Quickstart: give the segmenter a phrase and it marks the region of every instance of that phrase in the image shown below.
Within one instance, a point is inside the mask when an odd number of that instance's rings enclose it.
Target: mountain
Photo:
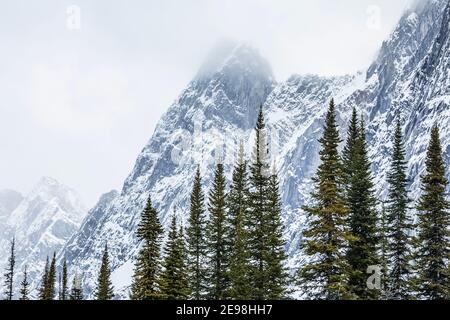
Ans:
[[[23,199],[23,197],[19,192],[12,190],[0,190],[0,229],[1,231],[3,227],[10,215],[17,207]]]
[[[14,236],[16,240],[16,269],[20,278],[20,273],[25,264],[27,265],[33,289],[37,284],[44,267],[46,257],[51,255],[55,252],[59,252],[66,242],[78,229],[87,211],[76,192],[51,178],[45,177],[36,184],[30,193],[26,195],[11,213],[6,221],[0,240],[0,262],[3,266],[8,256],[9,242]]]
[[[385,177],[388,167],[395,118],[401,117],[406,134],[411,194],[416,196],[419,191],[418,183],[424,160],[429,133],[433,122],[441,126],[446,161],[450,168],[450,129],[449,32],[450,2],[446,0],[431,0],[420,2],[405,13],[389,38],[383,44],[376,59],[365,72],[341,77],[323,77],[311,75],[296,75],[281,83],[276,83],[266,60],[254,49],[246,45],[226,45],[216,50],[197,75],[161,119],[152,137],[139,156],[120,193],[103,197],[86,218],[80,231],[69,240],[61,256],[66,255],[70,265],[82,272],[87,293],[92,294],[102,250],[106,242],[109,246],[115,286],[121,297],[125,297],[132,273],[133,259],[139,244],[134,234],[144,205],[150,193],[165,226],[175,211],[185,223],[188,214],[191,185],[196,165],[200,165],[204,178],[205,192],[210,187],[215,158],[222,158],[229,179],[237,145],[244,139],[249,156],[254,138],[252,132],[259,106],[263,103],[271,138],[270,145],[274,163],[280,174],[286,242],[289,255],[288,267],[293,271],[304,262],[301,245],[305,216],[300,207],[310,200],[311,179],[318,165],[319,138],[322,133],[323,120],[330,98],[334,97],[337,104],[338,118],[343,138],[345,138],[346,126],[353,106],[367,117],[368,142],[378,194],[382,198],[386,189]]]

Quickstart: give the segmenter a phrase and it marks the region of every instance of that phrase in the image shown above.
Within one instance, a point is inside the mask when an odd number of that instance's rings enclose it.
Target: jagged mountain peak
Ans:
[[[258,49],[247,43],[241,43],[233,41],[222,41],[213,48],[200,69],[194,80],[199,81],[208,80],[217,75],[220,74],[229,76],[251,74],[257,75],[274,81],[273,73],[269,63],[260,53]]]

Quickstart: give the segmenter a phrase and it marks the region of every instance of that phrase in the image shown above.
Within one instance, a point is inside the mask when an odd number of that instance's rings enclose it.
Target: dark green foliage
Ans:
[[[387,177],[388,186],[388,193],[386,213],[387,215],[386,232],[385,236],[389,239],[387,249],[386,259],[389,261],[385,287],[388,299],[408,299],[410,295],[409,280],[410,280],[411,240],[409,233],[412,229],[412,222],[408,215],[408,205],[410,201],[408,197],[407,189],[408,183],[406,172],[407,166],[405,149],[400,121],[397,121],[394,140],[394,144],[391,163],[391,167]]]
[[[354,109],[348,132],[347,142],[343,152],[345,203],[348,210],[350,231],[354,239],[350,241],[347,253],[347,258],[350,269],[348,284],[351,291],[355,298],[364,299],[377,299],[381,291],[374,289],[369,289],[367,285],[367,271],[369,266],[375,266],[379,264],[379,258],[377,253],[379,237],[377,230],[377,222],[376,199],[374,193],[374,186],[371,173],[371,164],[368,158],[364,124],[363,120],[358,121],[356,110]]]
[[[343,191],[343,177],[342,162],[338,152],[338,146],[340,141],[336,120],[334,101],[332,99],[327,113],[323,136],[319,141],[322,146],[320,153],[321,163],[314,178],[315,190],[312,195],[314,201],[313,205],[304,207],[308,217],[309,223],[304,233],[304,252],[313,259],[311,263],[303,267],[300,271],[300,278],[304,292],[311,298],[333,300],[350,298],[351,294],[348,287],[349,266],[346,259],[346,251],[350,240],[354,240],[347,227],[348,217],[348,209],[345,203]]]
[[[251,295],[250,268],[247,234],[246,229],[246,224],[248,212],[249,192],[247,172],[247,164],[244,153],[243,144],[241,143],[238,160],[233,172],[233,178],[231,188],[227,198],[228,208],[229,229],[230,251],[230,272],[229,270],[230,283],[229,298],[239,300],[245,300],[250,299]]]
[[[138,239],[143,243],[138,255],[135,267],[132,286],[132,291],[131,298],[134,300],[148,300],[161,298],[160,297],[157,278],[160,267],[160,251],[161,239],[163,232],[156,210],[152,206],[151,198],[149,197],[141,216],[141,220],[138,226],[137,235]]]
[[[277,300],[285,298],[286,286],[287,286],[288,276],[283,264],[286,257],[284,246],[286,245],[282,239],[283,233],[283,225],[281,219],[281,199],[279,191],[279,183],[277,174],[274,167],[274,171],[270,177],[269,181],[268,196],[268,211],[266,220],[267,238],[267,257],[266,255],[267,273],[266,298],[270,300]]]
[[[205,234],[206,224],[206,220],[204,202],[204,195],[202,190],[200,169],[198,166],[191,194],[189,224],[187,230],[188,265],[190,284],[190,296],[192,299],[199,300],[206,294],[206,270],[205,266],[206,262],[206,252],[207,248]]]
[[[46,263],[44,269],[43,275],[42,276],[41,283],[39,291],[39,299],[42,300],[46,300],[47,294],[48,279],[49,267],[49,260],[47,255]]]
[[[168,235],[168,238],[164,248],[164,255],[163,270],[160,279],[161,294],[164,299],[175,300],[182,300],[188,298],[188,277],[186,263],[186,251],[183,230],[181,227],[178,231],[176,217],[174,214]]]
[[[109,259],[108,247],[109,246],[105,245],[105,249],[103,254],[102,261],[97,282],[97,286],[95,295],[97,300],[109,300],[113,299],[114,295],[112,283],[110,278],[111,272],[110,274]]]
[[[27,266],[24,267],[23,278],[21,283],[20,294],[20,300],[29,300],[29,292],[30,294],[29,288],[28,275],[27,270]]]
[[[216,169],[212,188],[209,194],[209,203],[208,208],[210,213],[206,231],[207,239],[207,248],[209,261],[207,274],[209,286],[208,291],[208,298],[216,300],[220,300],[225,299],[229,288],[229,277],[228,270],[229,266],[230,248],[228,235],[229,233],[226,217],[226,193],[225,189],[226,185],[224,174],[223,164],[219,163]]]
[[[416,258],[417,277],[414,282],[416,291],[417,291],[420,299],[441,300],[450,298],[449,292],[450,278],[448,263],[450,256],[449,246],[450,236],[450,220],[449,211],[450,205],[446,197],[446,189],[448,185],[448,181],[445,177],[445,169],[440,140],[438,126],[433,126],[431,134],[431,140],[428,149],[426,160],[426,172],[421,178],[421,187],[422,193],[417,207],[418,213],[417,247]]]
[[[68,298],[68,275],[66,259],[65,258],[63,263],[62,280],[62,285],[60,297],[61,300],[67,300]]]
[[[5,277],[5,292],[6,300],[12,300],[14,295],[13,286],[14,288],[14,283],[15,261],[15,239],[13,238],[11,242],[10,249],[10,254],[8,259],[8,263],[4,277]]]
[[[275,293],[281,288],[284,281],[284,274],[276,272],[278,257],[278,250],[273,250],[276,242],[280,241],[278,225],[279,217],[280,212],[273,207],[273,196],[271,199],[269,157],[267,135],[263,112],[261,106],[256,126],[256,138],[252,162],[250,166],[250,179],[249,208],[246,221],[247,240],[250,257],[250,275],[253,299],[262,300],[272,298],[276,295],[278,299],[285,294],[281,293]],[[273,283],[269,283],[269,278],[272,278]]]

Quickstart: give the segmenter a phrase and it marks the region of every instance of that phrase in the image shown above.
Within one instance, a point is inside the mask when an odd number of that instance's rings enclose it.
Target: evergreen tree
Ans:
[[[8,265],[6,269],[5,278],[5,290],[6,300],[12,300],[14,295],[13,286],[14,288],[14,283],[15,261],[15,238],[13,238],[11,242],[10,249],[10,254],[8,260]]]
[[[28,279],[27,266],[24,267],[23,278],[21,283],[20,296],[20,300],[29,300],[29,284]]]
[[[196,173],[190,201],[190,209],[189,224],[187,230],[188,266],[190,283],[190,297],[196,300],[199,300],[204,296],[206,288],[206,272],[205,268],[206,258],[206,241],[205,237],[206,221],[204,205],[204,195],[202,190],[200,169],[198,166]]]
[[[407,188],[408,182],[406,174],[407,164],[406,159],[406,155],[400,121],[397,121],[393,149],[391,167],[387,177],[388,186],[387,211],[387,228],[386,237],[391,240],[388,241],[387,259],[389,262],[389,270],[387,278],[386,288],[388,292],[387,298],[392,299],[408,299],[410,294],[409,282],[410,274],[410,265],[411,255],[410,251],[411,245],[411,240],[409,233],[412,229],[412,222],[408,216],[408,205],[410,201],[408,197]]]
[[[96,300],[109,300],[113,299],[114,295],[112,283],[110,278],[111,272],[110,274],[109,259],[108,247],[109,246],[105,245],[105,249],[103,254],[102,261],[97,282],[96,295]]]
[[[249,180],[250,184],[249,203],[249,208],[246,225],[247,229],[247,239],[250,256],[250,275],[252,290],[252,298],[258,300],[263,300],[267,298],[267,289],[268,279],[266,259],[268,256],[268,238],[266,221],[269,209],[269,201],[268,196],[270,169],[268,162],[268,153],[267,136],[263,111],[261,106],[255,129],[256,133],[255,144],[252,156],[252,162],[250,166],[250,175]]]
[[[182,299],[186,299],[188,294],[188,283],[185,260],[186,258],[182,228],[178,231],[176,218],[175,214],[173,217],[166,244],[164,248],[164,254],[163,271],[160,278],[161,295],[166,299],[173,300]]]
[[[421,186],[422,194],[419,200],[417,209],[419,212],[418,216],[417,251],[417,279],[415,279],[416,289],[420,298],[434,300],[443,300],[449,298],[449,293],[450,277],[448,265],[450,254],[449,248],[450,234],[450,222],[449,211],[450,205],[446,197],[446,189],[448,185],[448,181],[445,176],[445,166],[443,158],[438,126],[433,126],[431,133],[431,139],[426,158],[426,172],[421,178]]]
[[[66,259],[65,258],[63,264],[62,279],[62,283],[61,296],[61,300],[67,300],[68,298],[68,275]]]
[[[226,236],[229,234],[226,216],[226,185],[223,164],[219,163],[216,169],[213,184],[209,196],[209,203],[208,208],[210,213],[206,231],[207,239],[209,261],[208,266],[208,281],[210,285],[209,290],[209,299],[220,300],[225,299],[229,288],[229,277],[228,273],[229,261],[229,240]]]
[[[230,290],[229,294],[230,298],[238,300],[247,300],[251,298],[250,271],[249,253],[248,249],[247,240],[246,224],[248,212],[249,194],[247,167],[247,163],[245,159],[243,143],[241,143],[239,151],[238,160],[233,172],[232,184],[227,199],[229,226],[229,237],[231,249],[229,278],[230,276]]]
[[[267,255],[265,259],[267,266],[267,275],[266,298],[270,300],[277,300],[285,298],[286,288],[288,281],[288,275],[283,265],[286,258],[286,255],[284,249],[285,243],[282,239],[283,233],[283,225],[281,219],[281,198],[279,190],[279,183],[276,169],[274,166],[272,175],[270,176],[268,192],[269,208],[266,220],[267,238]]]
[[[39,299],[42,300],[46,300],[47,296],[48,288],[48,282],[49,264],[49,259],[47,255],[45,266],[41,281],[41,285],[39,291]]]
[[[348,132],[347,142],[343,153],[345,198],[345,202],[348,209],[349,221],[350,230],[354,238],[349,244],[347,254],[347,258],[350,269],[348,284],[351,291],[355,298],[364,299],[377,299],[380,293],[378,289],[369,289],[367,285],[367,273],[368,267],[378,265],[380,261],[377,253],[379,237],[377,230],[377,222],[376,199],[374,193],[374,186],[371,171],[371,164],[368,158],[365,133],[364,121],[358,122],[356,110],[354,109]]]
[[[178,279],[179,295],[178,295],[180,299],[189,299],[189,278],[187,262],[188,261],[185,234],[182,224],[179,229],[178,236],[179,259],[179,268],[178,266],[179,274]]]
[[[52,300],[55,298],[55,294],[56,270],[56,253],[54,253],[53,256],[49,269],[48,268],[47,282],[45,290],[45,299],[43,300]]]
[[[317,171],[317,175],[314,179],[315,190],[312,194],[314,205],[304,207],[310,222],[304,233],[304,251],[306,255],[312,258],[312,262],[300,270],[301,281],[305,292],[312,298],[332,300],[351,298],[348,286],[349,267],[346,258],[346,251],[350,240],[354,240],[347,225],[348,217],[348,209],[345,204],[343,189],[343,177],[342,162],[338,152],[340,140],[336,121],[334,101],[332,99],[327,113],[323,136],[319,141],[322,146],[320,153],[321,163]]]
[[[70,300],[83,300],[84,298],[82,287],[81,279],[78,275],[77,273],[76,273],[73,279],[72,287],[69,296]]]
[[[132,287],[132,300],[148,300],[160,298],[157,281],[158,273],[160,266],[160,244],[163,231],[162,227],[158,218],[158,214],[152,205],[151,198],[149,197],[145,208],[141,216],[141,220],[138,226],[137,235],[138,239],[144,242],[139,252],[135,268]]]

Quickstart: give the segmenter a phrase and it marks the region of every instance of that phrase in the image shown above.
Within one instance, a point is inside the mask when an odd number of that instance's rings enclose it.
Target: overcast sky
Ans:
[[[353,73],[368,66],[383,41],[392,30],[409,0],[151,0],[74,0],[70,1],[54,0],[15,0],[0,2],[0,188],[12,188],[24,193],[28,192],[41,176],[51,176],[78,191],[87,205],[92,206],[101,194],[114,188],[120,189],[138,154],[150,137],[159,118],[195,74],[212,47],[223,38],[247,42],[258,48],[271,64],[277,80],[282,81],[292,74],[316,73],[326,75]]]

